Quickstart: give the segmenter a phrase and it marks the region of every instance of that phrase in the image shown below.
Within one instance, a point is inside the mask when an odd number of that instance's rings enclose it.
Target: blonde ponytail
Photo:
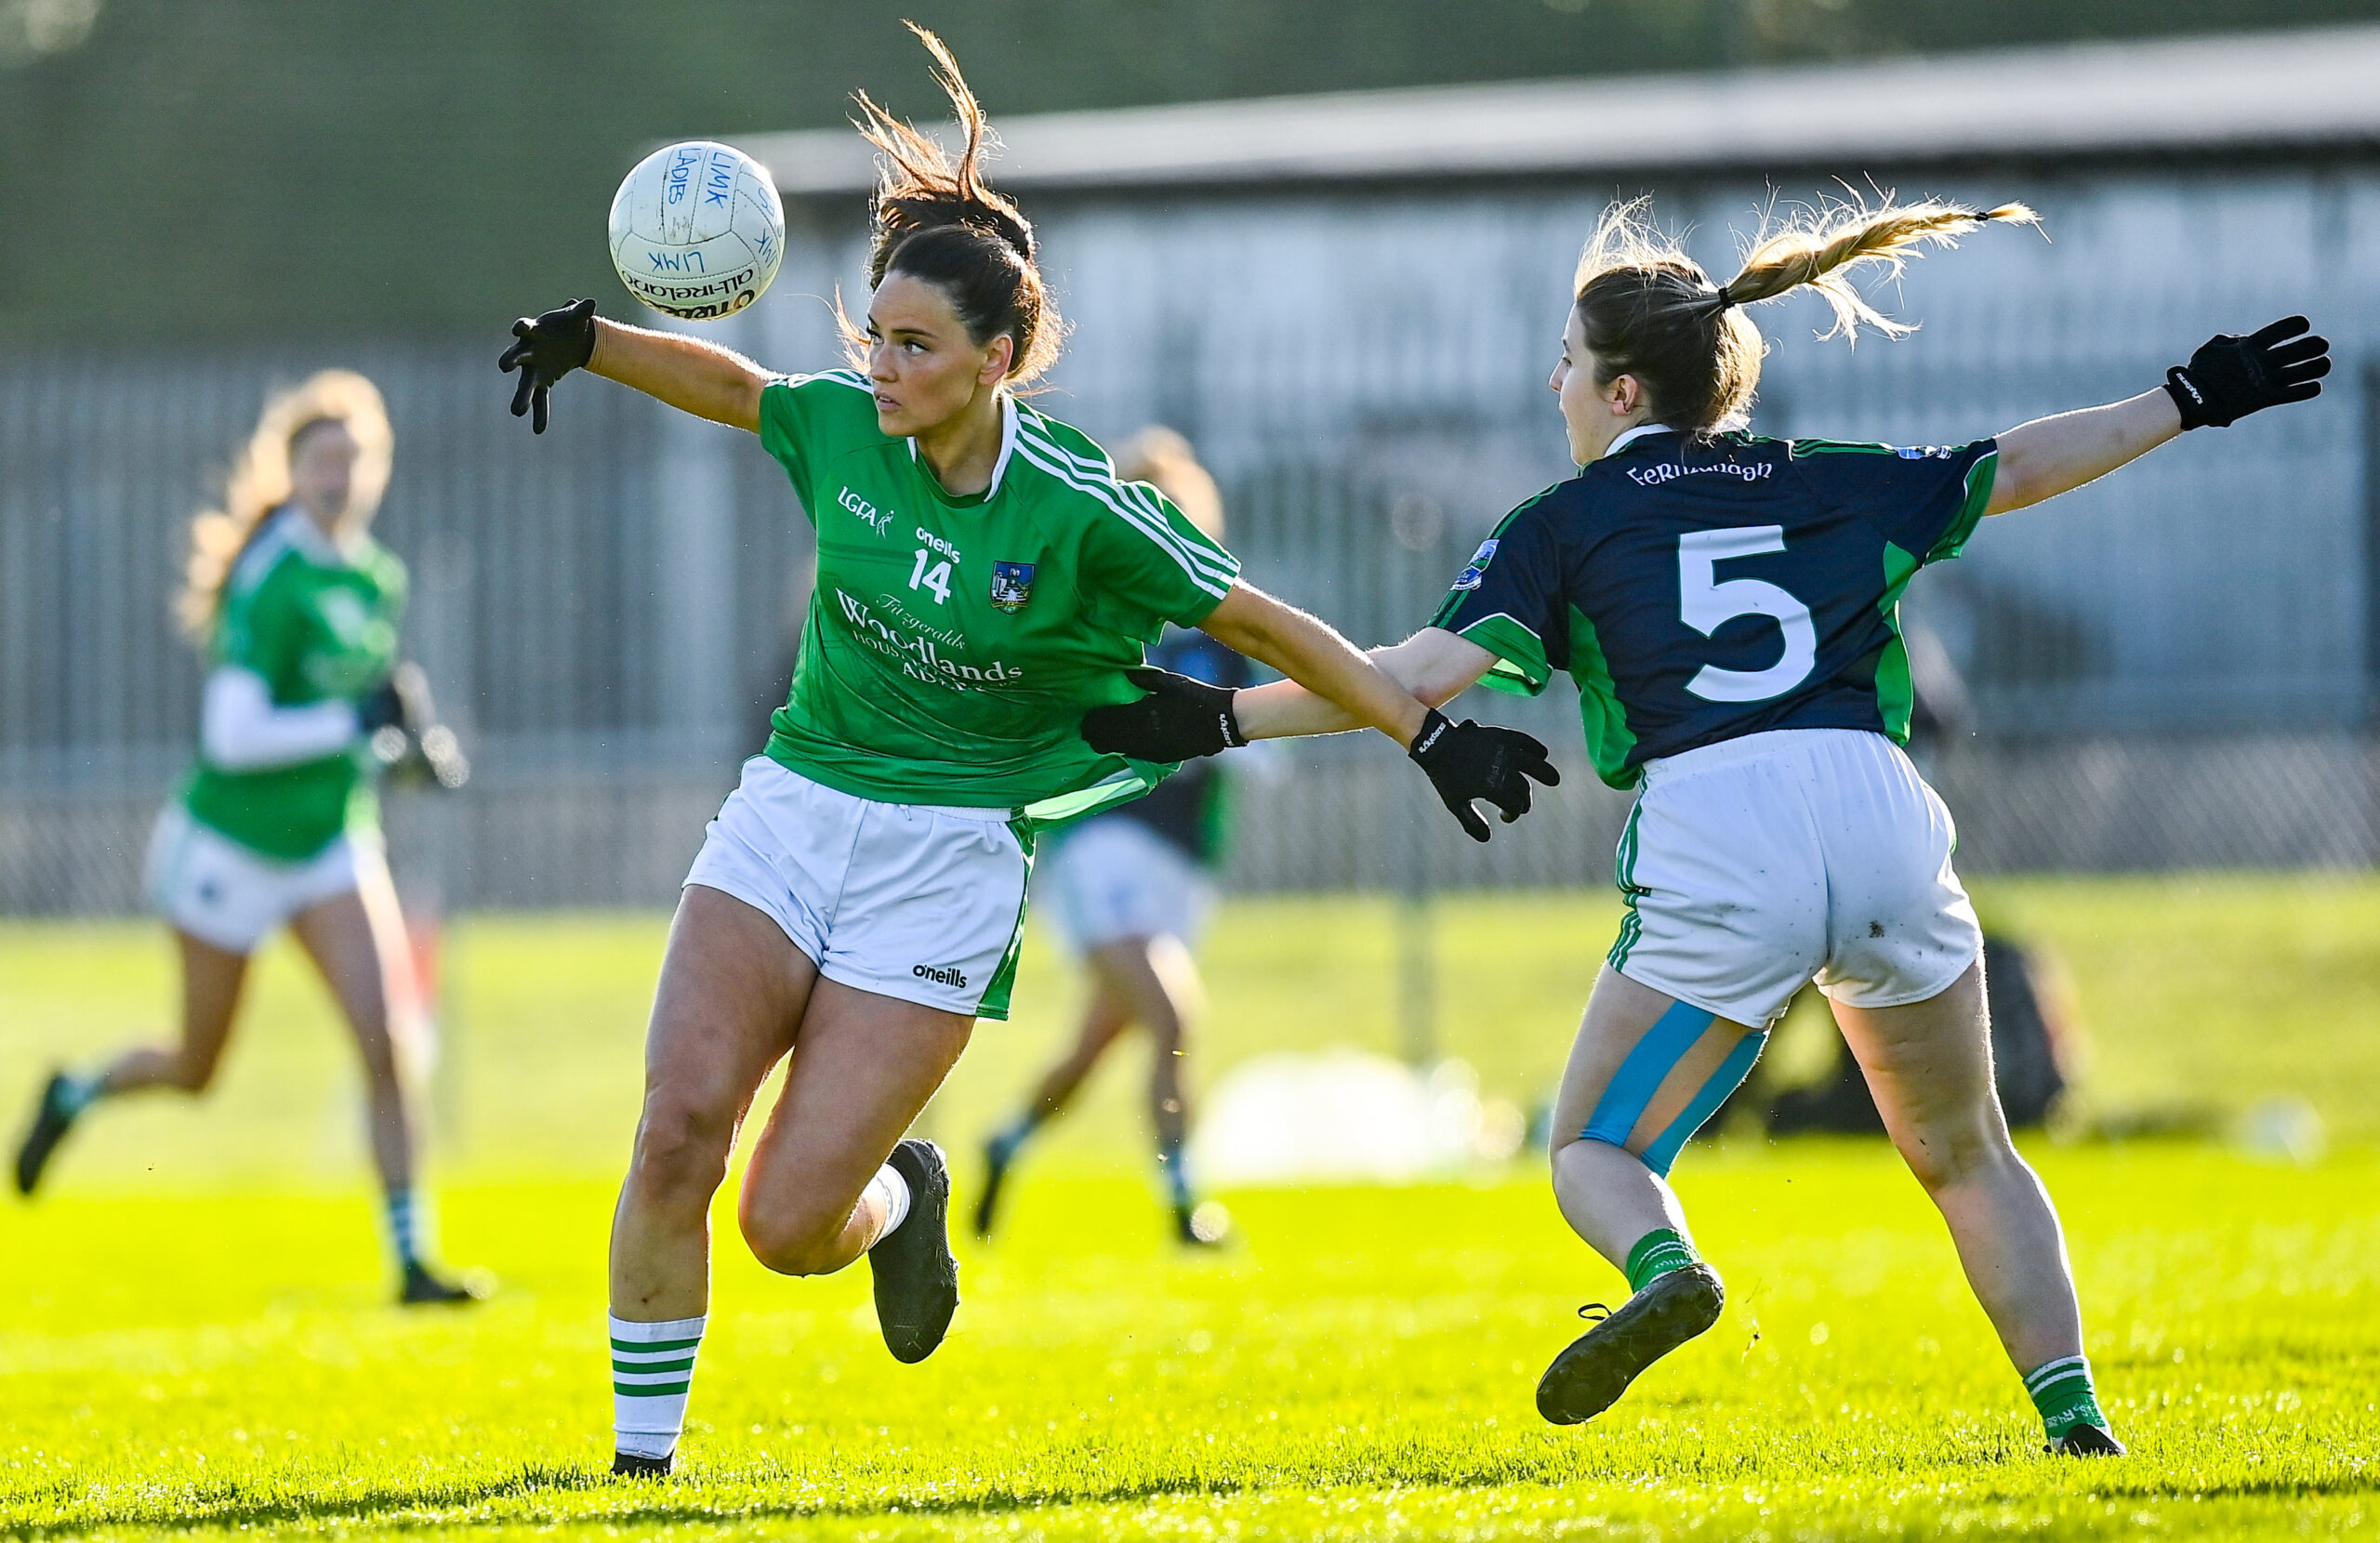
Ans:
[[[1991,221],[2038,225],[2040,217],[2027,205],[2013,203],[1977,212],[1934,200],[1900,208],[1888,202],[1873,212],[1857,204],[1819,212],[1756,238],[1738,274],[1720,289],[1726,306],[1741,306],[1777,298],[1805,285],[1818,291],[1832,310],[1836,324],[1821,336],[1855,337],[1863,323],[1889,336],[1902,336],[1914,328],[1882,315],[1851,284],[1852,270],[1870,264],[1897,277],[1911,256],[1921,255],[1925,245],[1955,246],[1959,238]]]
[[[224,584],[265,516],[287,502],[292,495],[290,462],[294,440],[313,424],[337,421],[346,428],[359,448],[349,504],[338,533],[342,537],[367,527],[386,489],[392,459],[392,433],[380,393],[367,378],[351,371],[327,370],[271,397],[228,477],[222,508],[203,511],[192,521],[185,587],[176,600],[176,618],[188,638],[204,647],[213,633]]]
[[[1652,418],[1688,434],[1704,436],[1741,424],[1755,392],[1765,343],[1742,308],[1776,299],[1805,286],[1818,290],[1834,314],[1835,323],[1824,336],[1854,339],[1863,324],[1894,337],[1914,329],[1877,312],[1851,283],[1862,264],[1896,274],[1928,244],[1949,246],[1987,221],[2037,225],[2035,212],[2017,203],[1977,211],[1936,201],[1871,209],[1859,202],[1811,210],[1755,236],[1736,277],[1720,285],[1649,218],[1649,201],[1639,198],[1607,207],[1578,264],[1573,294],[1602,386],[1628,374],[1640,380]]]

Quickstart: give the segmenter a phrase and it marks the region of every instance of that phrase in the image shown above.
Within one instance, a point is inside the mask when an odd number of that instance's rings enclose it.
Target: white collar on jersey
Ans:
[[[284,505],[270,518],[280,522],[282,535],[309,561],[319,567],[341,567],[350,565],[350,558],[335,539],[329,535],[294,501]]]
[[[1012,397],[1003,390],[1000,397],[1003,417],[1002,445],[981,501],[988,504],[998,492],[1007,468],[1014,452],[1018,437],[1019,420],[1017,404]],[[906,441],[914,463],[919,459],[917,439],[913,436]]]
[[[1606,448],[1603,458],[1609,458],[1638,439],[1659,433],[1675,433],[1673,429],[1663,424],[1648,422],[1637,425],[1618,435]]]

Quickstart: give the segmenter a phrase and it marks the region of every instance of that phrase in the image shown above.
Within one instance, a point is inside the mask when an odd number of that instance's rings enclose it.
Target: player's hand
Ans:
[[[1094,708],[1084,716],[1078,732],[1096,751],[1156,762],[1181,762],[1247,744],[1233,709],[1234,691],[1159,668],[1145,666],[1125,671],[1127,679],[1148,694],[1134,702]]]
[[[1465,720],[1457,725],[1433,708],[1408,752],[1429,777],[1444,803],[1475,841],[1487,842],[1491,829],[1473,807],[1473,799],[1484,799],[1498,808],[1502,823],[1514,823],[1531,807],[1529,778],[1549,786],[1559,785],[1559,772],[1552,765],[1546,745],[1525,732]]]
[[[549,421],[549,393],[552,386],[570,371],[585,366],[591,358],[596,334],[594,299],[576,300],[532,318],[518,318],[511,328],[516,340],[498,360],[501,372],[521,372],[509,410],[514,417],[531,414],[533,431],[542,435]]]
[[[2200,347],[2187,363],[2168,370],[2165,389],[2179,410],[2184,430],[2204,426],[2228,427],[2237,419],[2270,406],[2312,399],[2321,391],[2320,379],[2333,368],[2327,338],[2308,334],[2309,321],[2301,314],[2278,321],[2247,336],[2219,335]]]

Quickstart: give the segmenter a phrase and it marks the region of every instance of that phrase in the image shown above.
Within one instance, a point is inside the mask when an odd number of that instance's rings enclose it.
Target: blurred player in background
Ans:
[[[986,1179],[973,1217],[976,1235],[990,1236],[1009,1168],[1033,1130],[1064,1109],[1109,1048],[1136,1022],[1146,1028],[1150,1039],[1149,1113],[1178,1238],[1192,1246],[1221,1243],[1230,1222],[1219,1203],[1197,1204],[1183,1151],[1190,1119],[1185,1078],[1190,1032],[1204,998],[1193,953],[1213,899],[1210,877],[1224,846],[1228,775],[1218,759],[1203,758],[1186,764],[1144,798],[1052,834],[1039,860],[1037,892],[1091,979],[1091,993],[1073,1048],[1043,1075],[1025,1107],[985,1143]],[[1170,429],[1153,426],[1131,438],[1116,455],[1119,478],[1154,484],[1199,529],[1220,543],[1225,532],[1221,495],[1185,440]],[[1252,678],[1246,658],[1200,631],[1171,627],[1149,655],[1149,664],[1215,687],[1236,690]]]
[[[43,1090],[15,1166],[18,1190],[30,1196],[61,1140],[94,1102],[148,1089],[205,1093],[226,1048],[254,950],[285,923],[322,973],[354,1033],[368,1087],[368,1141],[386,1197],[387,1220],[403,1304],[473,1301],[474,1289],[442,1277],[427,1260],[416,1186],[421,1112],[407,1072],[428,1030],[404,927],[384,860],[372,773],[418,740],[451,781],[460,773],[450,735],[407,718],[407,699],[427,700],[412,666],[408,692],[398,687],[398,633],[407,588],[403,565],[367,534],[390,473],[392,436],[378,390],[359,374],[329,370],[271,400],[232,470],[223,510],[198,517],[178,619],[208,656],[197,762],[158,823],[148,855],[148,892],[175,932],[181,964],[181,1034],[176,1045],[135,1048],[87,1072],[55,1074]]]
[[[1632,1297],[1554,1358],[1537,1391],[1546,1419],[1577,1424],[1606,1409],[1647,1365],[1715,1323],[1725,1299],[1718,1274],[1696,1252],[1666,1174],[1681,1145],[1748,1073],[1773,1022],[1813,977],[1826,992],[1897,1147],[1945,1218],[1971,1285],[2039,1410],[2052,1452],[2122,1455],[2094,1389],[2060,1224],[2043,1187],[2013,1146],[1993,1086],[1977,922],[1951,865],[1950,816],[1899,747],[1910,729],[1910,670],[1896,624],[1898,597],[1921,565],[1957,556],[1983,516],[2028,507],[2107,474],[2188,429],[2315,396],[2331,362],[2302,317],[2206,343],[2161,387],[2122,402],[2039,420],[1970,445],[1907,448],[1757,438],[1743,429],[1765,345],[1741,308],[1814,286],[1843,330],[1897,330],[1858,297],[1844,270],[1864,261],[1894,268],[1925,243],[1947,244],[1988,219],[2032,220],[2020,205],[1975,213],[1940,204],[1829,210],[1758,241],[1736,277],[1720,284],[1648,223],[1637,203],[1608,210],[1581,260],[1553,387],[1580,473],[1514,509],[1459,577],[1430,628],[1374,657],[1425,701],[1444,702],[1476,681],[1535,694],[1562,668],[1577,682],[1590,752],[1606,784],[1644,788],[1620,846],[1616,872],[1629,908],[1576,1039],[1554,1117],[1554,1187],[1567,1220],[1629,1279]],[[1344,715],[1289,683],[1239,692],[1238,723],[1249,736],[1343,731]],[[1152,694],[1208,712],[1206,687],[1159,681]]]
[[[957,1061],[979,1019],[1008,1016],[1035,830],[1144,793],[1182,758],[1166,745],[1138,764],[1096,753],[1078,732],[1086,708],[1135,695],[1126,678],[1166,623],[1197,627],[1301,680],[1408,746],[1448,805],[1486,833],[1469,799],[1490,798],[1510,817],[1527,805],[1515,763],[1544,748],[1511,731],[1446,725],[1322,623],[1236,581],[1236,561],[1152,488],[1120,481],[1096,443],[1017,400],[1058,355],[1063,328],[1044,288],[1030,223],[981,179],[985,117],[940,41],[921,31],[966,136],[959,157],[860,97],[866,136],[884,157],[873,203],[866,330],[848,323],[854,367],[787,378],[699,339],[598,321],[588,300],[521,320],[500,366],[522,373],[511,410],[545,428],[552,383],[582,366],[686,412],[753,432],[786,469],[817,531],[818,579],[791,695],[695,857],[670,934],[648,1034],[644,1106],[613,1229],[610,1321],[618,1475],[669,1472],[709,1303],[709,1208],[750,1101],[780,1060],[787,1077],[745,1174],[738,1220],[755,1258],[787,1275],[830,1273],[868,1257],[881,1336],[897,1360],[921,1361],[943,1341],[959,1297],[947,1234],[948,1171],[938,1147],[904,1135]]]

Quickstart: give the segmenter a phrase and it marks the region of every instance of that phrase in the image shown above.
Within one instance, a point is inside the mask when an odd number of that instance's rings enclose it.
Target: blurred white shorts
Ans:
[[[1011,824],[1011,810],[882,803],[826,787],[761,755],[746,761],[740,785],[724,802],[685,881],[728,893],[770,916],[825,977],[856,989],[968,1016],[1006,1019],[1022,928],[1030,856]]]
[[[311,858],[290,864],[267,857],[195,821],[182,804],[172,803],[163,810],[147,853],[145,886],[152,907],[177,929],[218,948],[243,955],[251,954],[267,934],[312,904],[359,889],[361,864],[383,862],[377,848],[343,834]]]
[[[1623,975],[1726,1020],[1764,1030],[1812,979],[1833,999],[1859,1008],[1885,1008],[1927,1000],[1953,983],[1980,956],[1981,938],[1974,909],[1951,865],[1956,832],[1950,814],[1900,749],[1883,734],[1853,730],[1783,730],[1750,735],[1647,762],[1642,796],[1620,840],[1614,870],[1629,910],[1608,960]]]
[[[1213,903],[1214,888],[1198,865],[1173,845],[1129,816],[1111,815],[1093,819],[1060,837],[1040,858],[1038,889],[1051,917],[1069,947],[1079,955],[1123,939],[1170,936],[1195,950]]]

